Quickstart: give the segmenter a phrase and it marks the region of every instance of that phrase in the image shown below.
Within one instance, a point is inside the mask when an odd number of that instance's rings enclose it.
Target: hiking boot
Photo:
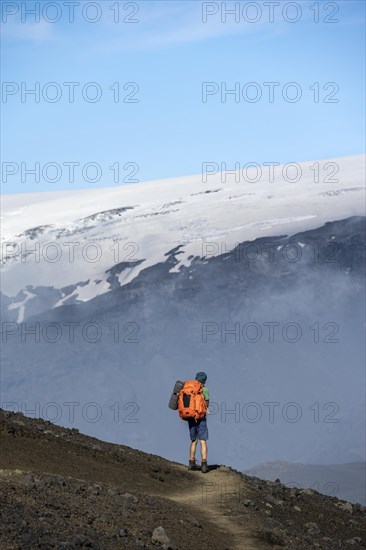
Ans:
[[[201,465],[201,472],[203,473],[207,473],[209,471],[207,463],[207,461],[202,460]]]
[[[194,471],[199,469],[199,467],[197,465],[195,460],[189,460],[188,470],[192,470]]]

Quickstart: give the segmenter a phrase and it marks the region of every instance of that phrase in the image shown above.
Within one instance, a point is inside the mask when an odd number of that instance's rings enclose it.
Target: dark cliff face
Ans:
[[[73,401],[79,403],[73,423],[88,433],[115,441],[121,441],[176,459],[185,456],[186,430],[165,406],[175,379],[191,377],[198,369],[208,372],[212,414],[209,420],[211,431],[210,452],[239,468],[251,467],[256,463],[275,459],[319,463],[351,462],[363,459],[363,342],[365,251],[365,218],[355,217],[328,223],[323,227],[290,236],[266,237],[238,245],[234,250],[212,258],[209,251],[226,248],[223,240],[203,244],[207,257],[193,258],[191,265],[173,273],[181,247],[167,253],[166,262],[145,269],[130,283],[122,287],[118,285],[117,275],[129,266],[125,263],[116,266],[108,273],[113,290],[84,303],[77,302],[25,318],[25,323],[10,330],[4,342],[3,397],[11,411],[39,404],[41,411],[52,401],[58,405],[48,417],[64,425],[71,425],[70,408],[63,404]],[[81,415],[82,406],[91,402],[98,404],[96,422]],[[36,336],[26,333],[31,325],[39,330]],[[120,414],[115,422],[116,406]]]

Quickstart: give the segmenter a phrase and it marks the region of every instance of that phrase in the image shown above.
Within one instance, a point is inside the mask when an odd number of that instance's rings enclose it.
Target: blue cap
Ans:
[[[196,375],[196,380],[197,380],[203,384],[206,382],[207,378],[207,374],[204,372],[198,372]]]

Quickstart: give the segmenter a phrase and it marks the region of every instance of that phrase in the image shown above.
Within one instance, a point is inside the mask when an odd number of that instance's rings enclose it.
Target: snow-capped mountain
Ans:
[[[127,267],[115,277],[120,285],[124,285],[138,276],[141,271],[165,260],[167,253],[180,246],[179,262],[170,270],[177,273],[181,266],[189,266],[192,257],[217,256],[234,248],[236,244],[258,238],[295,233],[320,226],[327,222],[355,215],[363,215],[364,180],[364,156],[324,161],[320,166],[329,165],[333,170],[323,171],[320,181],[315,181],[314,163],[303,163],[300,171],[287,171],[287,182],[283,176],[283,167],[277,168],[271,181],[270,167],[263,169],[260,180],[254,183],[243,180],[243,175],[221,174],[206,176],[207,182],[200,176],[103,189],[4,196],[2,212],[2,231],[3,293],[16,299],[10,309],[17,312],[20,322],[39,294],[35,287],[46,287],[60,290],[52,308],[76,301],[87,301],[110,290],[112,286],[110,268],[125,262]],[[246,180],[258,178],[256,171],[246,173]]]
[[[197,370],[206,370],[211,393],[210,448],[211,458],[242,468],[273,459],[321,463],[349,462],[363,459],[363,376],[364,176],[364,156],[319,161],[320,177],[314,177],[314,163],[302,163],[299,178],[277,166],[273,176],[264,170],[258,182],[254,170],[244,182],[241,174],[221,174],[183,178],[105,189],[3,196],[2,222],[3,408],[36,414],[108,440],[121,442],[184,461],[188,440],[187,427],[166,407],[174,380],[192,378]],[[328,165],[339,169],[332,177],[323,169]]]

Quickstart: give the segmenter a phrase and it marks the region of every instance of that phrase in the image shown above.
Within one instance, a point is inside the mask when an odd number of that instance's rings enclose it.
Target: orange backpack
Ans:
[[[181,419],[188,419],[193,418],[196,420],[200,420],[206,415],[207,409],[206,402],[202,393],[203,384],[195,379],[191,381],[186,381],[182,389],[178,394],[178,412]]]

